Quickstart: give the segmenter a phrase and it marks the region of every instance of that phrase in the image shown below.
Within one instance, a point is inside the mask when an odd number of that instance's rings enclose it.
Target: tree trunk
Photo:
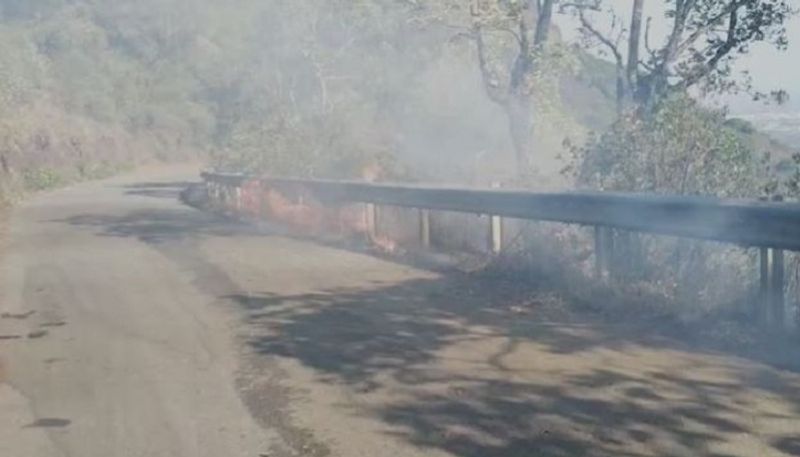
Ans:
[[[548,41],[552,20],[553,9],[555,0],[545,0],[542,4],[541,9],[538,13],[537,23],[535,32],[534,45],[537,47],[544,44]]]
[[[531,154],[534,148],[534,117],[533,100],[531,96],[528,92],[521,91],[513,95],[509,98],[506,111],[509,119],[509,123],[511,138],[514,146],[518,177],[524,177],[531,169]]]
[[[686,29],[691,7],[695,4],[695,0],[681,0],[675,3],[675,12],[672,18],[672,28],[664,48],[659,52],[660,62],[654,66],[646,78],[639,78],[636,103],[643,115],[648,116],[654,112],[668,91],[669,87],[669,77],[673,70],[672,68],[678,56],[680,43]]]
[[[629,86],[626,81],[625,73],[623,68],[619,67],[617,68],[616,87],[616,106],[617,116],[620,117],[624,114],[625,109],[629,104],[631,98],[630,94],[631,92]]]
[[[633,92],[638,86],[639,51],[641,46],[642,26],[642,22],[644,7],[644,0],[634,0],[628,48],[628,59],[626,69],[626,76],[627,82],[622,99],[626,104],[632,102],[634,96]]]
[[[531,0],[527,9],[528,14],[523,14],[520,22],[522,34],[519,53],[512,69],[506,111],[509,118],[509,125],[511,137],[514,146],[518,177],[523,177],[531,171],[532,164],[531,157],[534,147],[535,132],[534,127],[535,115],[534,102],[529,85],[537,64],[537,58],[536,54],[549,40],[549,33],[551,28],[554,4],[557,0],[545,0],[540,4],[535,0]],[[535,28],[532,32],[532,47],[531,36],[527,34],[535,23]]]
[[[475,27],[478,57],[485,87],[490,98],[503,107],[508,117],[510,135],[514,148],[518,177],[524,177],[531,169],[531,157],[534,147],[534,119],[535,113],[533,96],[530,85],[537,63],[537,54],[549,39],[549,33],[551,28],[553,11],[556,0],[527,0],[519,16],[519,51],[510,70],[510,81],[502,96],[497,93],[487,65],[486,52],[479,25]]]

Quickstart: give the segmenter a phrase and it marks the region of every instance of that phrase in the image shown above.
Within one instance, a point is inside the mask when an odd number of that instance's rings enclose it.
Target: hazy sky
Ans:
[[[765,89],[774,88],[781,88],[790,92],[794,99],[794,105],[800,108],[800,16],[793,18],[788,26],[789,43],[789,49],[783,52],[775,50],[773,47],[762,44],[753,47],[751,53],[743,58],[738,66],[743,69],[749,69],[757,84]]]
[[[753,46],[749,55],[742,57],[735,67],[737,71],[749,70],[758,89],[765,91],[776,89],[783,89],[788,91],[793,99],[788,108],[800,110],[800,16],[795,16],[787,26],[790,44],[788,50],[781,52],[766,44],[758,44]],[[664,0],[647,0],[645,15],[653,17],[652,41],[656,44],[658,38],[663,37],[667,29],[667,23],[663,16]],[[735,111],[754,111],[763,110],[762,105],[744,101],[744,96],[729,99]],[[611,6],[629,22],[632,0],[607,0],[606,4]],[[567,36],[571,35],[570,30],[565,30]],[[798,3],[800,8],[800,0],[791,0]],[[575,23],[569,25],[575,27]]]

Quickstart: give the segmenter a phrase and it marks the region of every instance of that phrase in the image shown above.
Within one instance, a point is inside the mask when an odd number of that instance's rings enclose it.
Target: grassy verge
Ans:
[[[23,199],[33,193],[57,189],[71,184],[110,177],[134,169],[136,165],[129,163],[114,164],[110,163],[100,163],[86,166],[63,168],[56,168],[44,167],[25,170],[19,173],[8,173],[0,179],[0,207],[6,208]]]

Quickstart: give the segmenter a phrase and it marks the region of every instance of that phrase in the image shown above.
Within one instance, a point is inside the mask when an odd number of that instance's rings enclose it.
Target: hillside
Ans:
[[[484,184],[516,174],[505,113],[486,97],[472,43],[461,40],[451,30],[410,23],[408,7],[384,0],[356,4],[338,0],[319,5],[309,1],[233,0],[224,4],[207,0],[0,0],[0,196],[56,186],[75,180],[104,176],[148,160],[178,160],[208,154],[217,162],[232,168],[301,175],[354,176],[368,162],[380,161],[396,177]],[[577,73],[562,78],[560,103],[565,115],[544,119],[537,126],[536,161],[542,175],[539,181],[558,180],[565,153],[564,140],[580,143],[589,131],[602,131],[614,120],[614,67],[608,62],[581,53]],[[778,145],[758,138],[756,148],[778,149],[781,157],[789,153]]]
[[[757,129],[793,151],[797,151],[800,144],[800,112],[764,112],[766,113],[755,114],[737,115],[736,117],[746,121],[753,125]]]

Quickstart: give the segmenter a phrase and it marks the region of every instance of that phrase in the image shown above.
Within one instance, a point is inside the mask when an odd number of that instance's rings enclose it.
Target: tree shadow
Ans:
[[[131,184],[123,186],[126,195],[139,196],[174,200],[178,199],[183,191],[196,183],[185,181],[177,181],[175,182],[147,182]]]
[[[770,361],[750,352],[749,361],[724,354],[667,320],[640,322],[616,316],[611,322],[594,315],[590,306],[576,319],[546,304],[555,293],[569,303],[569,292],[544,277],[525,278],[524,288],[536,297],[522,308],[516,307],[515,283],[520,277],[488,282],[478,275],[451,274],[435,279],[423,279],[388,285],[377,283],[356,288],[313,290],[297,295],[237,294],[222,297],[242,306],[249,328],[248,344],[259,356],[289,358],[315,370],[323,382],[341,384],[365,396],[364,413],[389,425],[388,432],[417,446],[443,450],[459,456],[622,456],[689,455],[724,457],[717,448],[744,435],[766,436],[754,456],[767,449],[791,454],[798,442],[794,436],[771,437],[753,428],[755,413],[769,419],[751,393],[755,390],[784,403],[783,416],[800,416],[800,383],[795,375],[760,363]],[[95,230],[102,236],[134,238],[153,245],[212,236],[266,235],[263,227],[242,224],[220,215],[178,207],[138,209],[124,214],[85,214],[57,221]],[[167,184],[142,183],[129,192],[170,190]],[[796,355],[796,346],[784,346],[783,352]],[[695,368],[705,358],[718,361]],[[401,390],[403,395],[383,395]]]
[[[60,418],[39,418],[33,422],[22,427],[25,428],[63,428],[69,426],[72,420]]]
[[[417,446],[443,450],[459,456],[643,456],[672,455],[725,456],[721,451],[747,433],[757,437],[764,431],[753,429],[753,416],[762,414],[758,392],[779,398],[793,414],[800,416],[800,382],[794,374],[723,354],[714,349],[687,343],[681,333],[671,337],[672,323],[657,329],[652,322],[616,324],[590,318],[556,323],[537,305],[523,315],[503,305],[503,292],[476,282],[471,275],[453,275],[435,280],[415,280],[387,287],[324,290],[299,295],[254,294],[226,296],[242,306],[253,336],[247,341],[257,354],[293,359],[315,370],[322,382],[342,384],[361,394],[383,400],[366,401],[368,414],[392,426],[390,433]],[[751,445],[786,452],[797,444],[791,437],[771,442],[754,440]],[[402,401],[381,393],[402,390]],[[519,355],[530,354],[530,362],[520,366]],[[551,367],[555,358],[561,366]]]
[[[800,435],[796,435],[798,436],[785,437],[775,440],[774,444],[775,448],[776,448],[787,454],[792,455],[800,455]]]
[[[83,214],[52,221],[71,225],[96,229],[101,236],[135,238],[148,243],[161,243],[201,236],[213,236],[222,237],[260,234],[256,228],[247,226],[221,216],[202,212],[188,208],[175,207],[177,208],[164,208],[142,209],[131,211],[122,215],[105,213],[89,214]]]
[[[192,186],[197,184],[196,182],[184,181],[173,181],[165,182],[145,182],[123,185],[122,187],[125,191],[125,195],[133,195],[143,197],[161,198],[163,199],[174,200],[179,198],[182,192]]]

